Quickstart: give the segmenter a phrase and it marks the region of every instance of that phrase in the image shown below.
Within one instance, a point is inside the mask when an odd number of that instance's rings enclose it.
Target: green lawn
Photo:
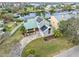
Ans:
[[[29,51],[27,50],[31,49],[35,50],[35,52],[34,56],[39,56],[43,57],[48,56],[53,56],[60,52],[69,48],[73,46],[71,42],[70,44],[66,39],[62,38],[54,39],[48,41],[44,41],[43,38],[39,38],[41,39],[37,39],[28,44],[24,49],[22,53],[22,56],[28,56],[26,54],[27,52],[25,51]],[[25,52],[26,52],[26,53],[25,54]]]

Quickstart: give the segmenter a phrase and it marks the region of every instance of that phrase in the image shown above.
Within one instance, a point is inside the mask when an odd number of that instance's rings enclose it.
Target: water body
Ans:
[[[78,17],[79,13],[78,11],[69,11],[71,12],[64,11],[66,12],[62,12],[58,13],[58,12],[50,14],[52,13],[48,12],[43,12],[42,14],[42,12],[38,14],[36,13],[30,13],[27,15],[23,16],[23,17],[25,20],[31,18],[35,18],[36,16],[40,16],[46,18],[50,18],[51,16],[55,16],[57,19],[59,21],[63,19],[66,20],[72,17]]]

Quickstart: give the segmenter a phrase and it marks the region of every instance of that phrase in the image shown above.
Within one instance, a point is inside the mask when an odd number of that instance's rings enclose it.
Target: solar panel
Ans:
[[[41,23],[39,22],[43,21],[43,19],[39,17],[37,18],[37,22]]]
[[[43,31],[47,29],[47,25],[46,27],[45,25],[40,28],[42,31]]]

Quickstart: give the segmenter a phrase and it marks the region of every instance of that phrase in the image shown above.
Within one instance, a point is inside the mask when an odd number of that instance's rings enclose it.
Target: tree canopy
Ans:
[[[65,37],[69,37],[71,42],[75,43],[73,44],[78,44],[79,40],[79,33],[78,35],[79,29],[79,18],[70,18],[70,19],[65,21],[61,21],[59,24],[59,28],[61,32],[62,32]]]

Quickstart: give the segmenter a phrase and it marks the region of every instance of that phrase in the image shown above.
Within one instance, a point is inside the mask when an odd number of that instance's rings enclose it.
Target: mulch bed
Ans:
[[[51,40],[55,37],[52,35],[50,36],[48,36],[43,39],[46,41]]]

